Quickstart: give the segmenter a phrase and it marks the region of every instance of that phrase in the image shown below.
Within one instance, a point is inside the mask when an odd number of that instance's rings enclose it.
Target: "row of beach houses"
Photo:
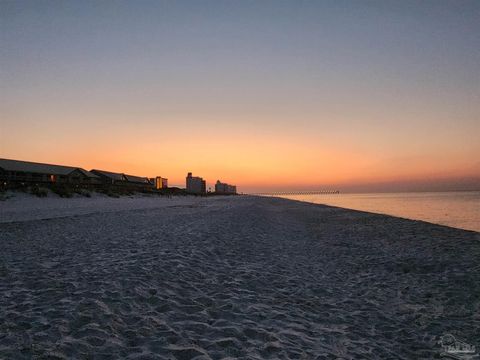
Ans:
[[[168,179],[161,176],[157,176],[153,178],[139,176],[96,169],[88,171],[79,167],[75,167],[6,159],[0,158],[0,181],[4,184],[52,184],[57,185],[61,184],[88,187],[121,187],[136,190],[150,190],[154,189],[158,190],[168,188]],[[194,194],[206,194],[206,181],[199,177],[193,177],[190,172],[186,179],[186,192]],[[215,189],[218,194],[236,194],[236,187],[231,185],[222,183],[218,180]]]

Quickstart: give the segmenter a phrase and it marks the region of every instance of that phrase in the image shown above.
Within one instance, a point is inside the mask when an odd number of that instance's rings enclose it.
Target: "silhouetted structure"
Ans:
[[[340,190],[314,190],[312,191],[278,191],[274,192],[256,193],[252,193],[249,195],[261,195],[269,196],[290,195],[314,195],[335,194],[340,194]]]
[[[152,180],[154,180],[153,182],[155,186],[155,189],[163,189],[168,188],[168,180],[169,179],[158,176],[157,177]]]
[[[206,192],[206,182],[200,177],[193,177],[191,172],[189,172],[186,178],[186,190],[188,193],[195,194],[205,194]]]
[[[164,194],[206,194],[206,182],[202,177],[194,176],[189,172],[186,178],[186,189],[181,189],[177,187],[168,188],[168,179],[160,176],[150,178],[96,169],[88,171],[83,168],[6,159],[0,159],[0,188],[14,188],[44,184],[53,190],[68,189],[72,184],[76,188],[80,187],[87,188],[96,188],[101,191],[117,191],[124,193],[138,190],[148,192],[159,190]],[[222,183],[218,180],[214,191],[219,194],[236,194],[236,186]]]
[[[97,169],[90,170],[91,172],[99,177],[103,185],[113,185],[123,187],[134,188],[149,189],[153,188],[153,185],[147,177],[142,177],[120,173],[111,172]]]
[[[236,194],[237,192],[236,186],[225,183],[220,182],[218,179],[215,185],[215,193],[220,194]]]
[[[82,168],[24,161],[5,159],[0,159],[0,180],[9,183],[29,183],[61,184],[92,185],[99,184],[100,180],[98,176]]]

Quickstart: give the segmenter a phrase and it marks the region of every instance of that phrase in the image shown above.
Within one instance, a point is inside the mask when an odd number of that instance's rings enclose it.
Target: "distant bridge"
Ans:
[[[320,195],[333,194],[337,194],[341,193],[337,190],[318,190],[314,191],[282,191],[263,193],[253,193],[248,195],[272,196],[276,196],[293,195]]]

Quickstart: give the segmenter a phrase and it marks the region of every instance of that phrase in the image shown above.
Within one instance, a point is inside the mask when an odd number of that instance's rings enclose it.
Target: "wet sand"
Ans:
[[[281,199],[240,196],[211,198],[31,199],[27,197],[0,201],[0,359],[119,359],[266,359],[383,359],[387,358],[428,359],[439,357],[441,349],[437,341],[446,333],[456,334],[471,344],[480,346],[480,234],[411,220]]]

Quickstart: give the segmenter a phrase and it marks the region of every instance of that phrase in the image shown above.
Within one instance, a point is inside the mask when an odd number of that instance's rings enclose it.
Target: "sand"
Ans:
[[[27,196],[0,201],[0,359],[267,359],[430,359],[440,357],[439,337],[447,333],[455,334],[471,344],[480,346],[480,234],[421,222],[282,199],[243,196],[210,198],[127,198],[37,199]]]

